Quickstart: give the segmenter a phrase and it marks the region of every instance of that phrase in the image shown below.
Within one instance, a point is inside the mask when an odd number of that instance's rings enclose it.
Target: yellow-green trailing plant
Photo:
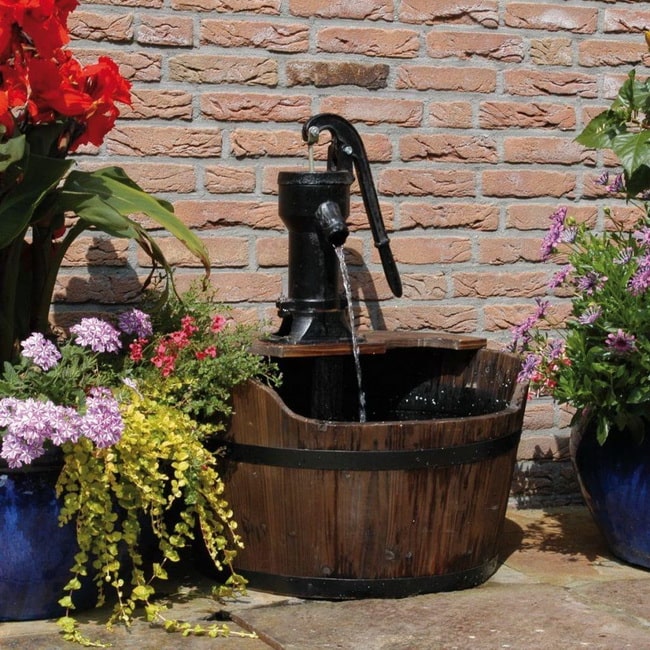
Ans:
[[[231,510],[222,496],[224,485],[218,470],[216,457],[205,449],[204,438],[214,432],[209,425],[201,425],[179,410],[124,388],[118,398],[125,429],[118,444],[105,448],[97,448],[87,439],[64,445],[65,464],[58,483],[58,490],[63,499],[61,522],[75,522],[79,549],[61,605],[69,609],[74,609],[74,595],[89,572],[99,592],[99,605],[103,604],[107,590],[112,590],[116,602],[109,624],[117,622],[130,623],[137,607],[144,606],[147,620],[160,623],[168,629],[182,629],[181,622],[165,619],[165,606],[151,600],[155,593],[153,580],[167,578],[165,565],[179,561],[181,550],[192,544],[198,530],[217,569],[230,569],[237,548],[242,545]],[[68,615],[59,620],[66,638],[85,643],[74,618]],[[142,556],[142,540],[152,536],[158,557],[146,571],[147,559]],[[212,636],[223,636],[229,632],[227,625],[217,624],[193,631]],[[241,579],[232,571],[225,584],[228,589],[239,590],[244,585]]]

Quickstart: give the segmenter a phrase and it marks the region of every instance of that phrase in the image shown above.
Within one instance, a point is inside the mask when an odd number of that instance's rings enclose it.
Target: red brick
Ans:
[[[239,12],[250,12],[254,13],[278,15],[280,11],[282,0],[171,0],[171,5],[173,9],[178,10],[201,11],[214,11],[222,13]]]
[[[604,9],[603,28],[604,32],[626,34],[644,32],[650,28],[650,12],[647,8],[643,9]]]
[[[507,93],[514,95],[528,96],[545,95],[577,96],[585,98],[592,98],[597,97],[597,89],[598,83],[597,76],[584,74],[577,72],[559,72],[519,69],[515,70],[507,70],[504,74],[504,88]]]
[[[255,170],[251,168],[247,168],[223,165],[205,166],[205,178],[204,183],[205,187],[209,192],[218,194],[247,193],[255,191],[256,177]]]
[[[383,20],[392,22],[394,18],[394,7],[393,0],[355,0],[355,2],[334,2],[330,0],[289,0],[289,11],[293,15],[309,18],[315,17],[324,18],[338,18],[362,20]]]
[[[517,102],[487,101],[481,103],[479,109],[479,123],[481,128],[492,129],[529,128],[538,128],[568,130],[575,129],[576,125],[575,109],[571,106],[563,104],[551,104],[535,102]]]
[[[442,273],[433,274],[431,273],[402,273],[401,278],[403,286],[403,295],[405,299],[412,300],[442,300],[448,295],[448,283],[446,275]]]
[[[187,164],[155,163],[150,162],[120,162],[119,166],[125,170],[127,174],[145,190],[154,193],[165,192],[188,193],[196,190],[196,180],[194,166]],[[94,168],[106,166],[104,164],[93,164]]]
[[[100,56],[110,56],[118,66],[121,74],[126,78],[132,81],[154,82],[160,80],[162,58],[160,54],[144,51],[133,52],[118,50],[112,50],[77,48],[74,55],[83,65],[94,64]]]
[[[557,208],[558,204],[532,204],[527,201],[525,205],[518,204],[509,206],[506,211],[506,224],[507,228],[522,230],[547,230],[550,226],[550,217]],[[572,205],[570,208],[570,214],[581,222],[595,222],[597,212],[597,208],[590,206],[581,207]]]
[[[302,157],[307,156],[307,147],[303,140],[299,129],[289,130],[256,130],[240,128],[232,130],[230,134],[230,145],[232,154],[237,158],[256,158],[264,156],[270,156],[277,157],[281,156]]]
[[[381,193],[390,196],[425,196],[448,197],[464,197],[475,196],[475,174],[470,171],[459,171],[441,170],[426,168],[396,168],[382,171],[379,175],[378,188]]]
[[[123,239],[96,236],[94,237],[82,236],[75,240],[67,251],[62,264],[63,267],[76,267],[99,266],[122,267],[128,265],[129,240]]]
[[[227,83],[247,85],[261,85],[273,87],[278,84],[278,62],[266,57],[209,55],[191,54],[187,53],[172,57],[169,61],[169,74],[171,79],[195,84],[200,83]]]
[[[294,53],[307,51],[309,43],[309,28],[302,24],[292,24],[273,22],[242,21],[220,19],[216,20],[206,19],[201,21],[200,39],[202,44],[214,44],[222,47],[237,48],[250,47],[267,49],[272,52]]]
[[[499,221],[499,209],[494,206],[474,203],[470,204],[454,203],[421,203],[405,202],[400,204],[400,231],[415,228],[471,228],[477,230],[491,231],[497,229]]]
[[[580,42],[579,47],[579,64],[588,67],[613,66],[631,66],[638,65],[644,58],[648,51],[648,47],[645,42],[640,39],[638,43],[623,42],[615,41],[607,41],[600,38]]]
[[[438,128],[448,128],[463,129],[472,127],[473,116],[472,103],[465,101],[456,101],[454,102],[431,102],[429,105],[429,125]]]
[[[523,60],[525,52],[524,40],[520,36],[477,32],[432,31],[427,35],[426,42],[428,56],[438,59],[453,57],[468,59],[475,56],[500,61],[517,63]]]
[[[246,267],[248,263],[248,242],[246,238],[240,237],[229,237],[221,235],[217,238],[202,238],[202,242],[207,248],[212,268]],[[178,239],[168,237],[157,237],[155,240],[170,264],[176,267],[191,267],[200,268],[202,263],[193,255],[188,250]],[[138,259],[139,264],[144,267],[152,266],[150,260],[143,252],[139,252]]]
[[[136,31],[136,42],[148,45],[157,45],[177,47],[190,47],[193,43],[193,21],[191,17],[177,16],[165,16],[146,14],[141,16],[140,20],[140,24]]]
[[[352,122],[361,122],[371,125],[395,124],[406,127],[415,127],[421,125],[423,114],[423,102],[419,100],[364,97],[329,96],[322,99],[320,105],[320,111],[335,113],[343,115]]]
[[[482,264],[498,265],[509,264],[513,264],[519,262],[537,262],[541,261],[540,252],[540,239],[536,237],[522,237],[517,235],[508,237],[482,238],[478,244],[478,261]]]
[[[201,96],[200,101],[201,110],[203,114],[216,120],[231,121],[237,122],[241,121],[264,122],[272,121],[281,122],[303,122],[311,116],[311,99],[307,96],[296,96],[244,93],[222,92],[220,93],[206,93]]]
[[[497,0],[467,0],[463,2],[456,0],[437,0],[433,2],[429,0],[402,0],[399,11],[399,18],[402,22],[418,24],[461,24],[478,25],[489,28],[498,28],[498,5]]]
[[[317,37],[317,46],[319,51],[337,53],[356,54],[394,58],[412,58],[418,55],[419,49],[419,36],[415,30],[397,29],[328,27],[319,30]]]
[[[139,126],[116,126],[107,137],[106,141],[108,151],[112,154],[134,156],[168,155],[174,157],[207,157],[220,156],[222,139],[220,129],[212,129],[168,126],[160,127],[137,125]]]
[[[257,264],[261,267],[286,267],[288,260],[288,237],[264,237],[255,239],[255,251]]]
[[[374,90],[387,87],[387,79],[391,68],[385,64],[376,64],[372,65],[345,61],[320,61],[305,60],[296,62],[289,62],[286,66],[287,83],[289,87],[299,85],[312,85],[318,87],[329,87],[343,85],[353,85]]]
[[[548,136],[522,136],[520,137],[505,137],[503,143],[503,161],[510,163],[539,164],[556,164],[573,165],[579,163],[591,166],[596,164],[595,153],[576,143],[573,138],[564,138]]]
[[[395,258],[396,262],[407,264],[435,264],[439,263],[452,264],[469,261],[471,257],[471,240],[466,237],[433,237],[429,236],[423,237],[410,236],[391,239],[391,249]],[[373,261],[379,261],[379,255],[373,250]]]
[[[90,273],[82,276],[76,275],[58,274],[53,293],[54,302],[79,303],[92,303],[108,305],[132,301],[140,298],[144,277],[140,277],[134,273],[129,275],[102,273]]]
[[[133,13],[117,13],[103,14],[80,11],[73,11],[68,20],[68,28],[72,37],[94,41],[105,41],[117,43],[130,42],[133,38]]]
[[[481,272],[453,273],[454,296],[458,297],[471,297],[483,299],[494,297],[522,297],[533,298],[547,293],[548,287],[548,275],[544,272]]]
[[[478,162],[495,163],[497,159],[497,149],[495,140],[485,136],[478,136],[447,134],[404,135],[400,140],[400,158],[405,161],[422,160],[456,162]]]
[[[504,170],[483,171],[482,176],[483,195],[487,196],[528,198],[542,196],[549,196],[558,197],[571,195],[576,187],[576,173],[553,171]]]
[[[464,92],[490,93],[496,91],[497,74],[495,70],[483,68],[470,68],[415,66],[405,65],[397,68],[397,78],[395,83],[396,89],[411,89],[423,91],[430,90]]]
[[[192,120],[192,107],[193,96],[189,93],[181,90],[166,90],[160,89],[154,90],[137,87],[133,89],[131,93],[132,105],[123,109],[120,116],[127,119],[145,119]]]
[[[419,306],[400,307],[396,306],[384,306],[381,311],[384,324],[386,330],[431,330],[452,333],[472,333],[476,331],[478,324],[478,316],[477,311],[473,306],[456,303],[451,305]]]
[[[282,276],[278,274],[268,274],[257,272],[231,272],[222,271],[212,275],[212,281],[220,293],[216,295],[227,294],[228,303],[247,302],[275,302],[281,294],[282,288]]]
[[[278,215],[277,201],[262,202],[258,201],[224,200],[181,200],[174,203],[176,213],[186,225],[198,229],[208,229],[235,226],[245,226],[261,230],[277,230],[286,231]]]
[[[506,25],[513,28],[553,31],[569,31],[575,33],[594,33],[597,28],[598,9],[589,7],[562,6],[557,4],[546,4],[526,2],[507,2],[504,21]]]

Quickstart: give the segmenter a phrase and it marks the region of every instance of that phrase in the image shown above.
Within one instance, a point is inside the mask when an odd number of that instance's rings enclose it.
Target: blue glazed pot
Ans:
[[[613,554],[626,562],[650,569],[650,434],[646,435],[644,442],[640,446],[623,433],[617,431],[611,432],[603,446],[599,445],[595,433],[595,427],[583,423],[573,428],[571,435],[571,455],[583,496],[596,523],[603,534]]]
[[[59,526],[58,519],[60,508],[54,489],[62,465],[52,462],[48,464],[38,463],[20,470],[11,470],[0,464],[0,621],[44,619],[61,616],[64,612],[57,602],[63,595],[62,589],[71,578],[70,569],[77,551],[76,534],[73,525]],[[73,599],[78,609],[92,606],[97,597],[91,585],[74,593]]]

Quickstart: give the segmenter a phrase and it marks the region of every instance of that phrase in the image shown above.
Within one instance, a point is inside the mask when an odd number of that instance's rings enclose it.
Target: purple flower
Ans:
[[[34,460],[42,455],[45,451],[42,445],[28,443],[19,437],[11,434],[6,434],[2,439],[2,446],[0,450],[0,455],[7,463],[10,468],[17,468],[23,465],[28,465]]]
[[[524,361],[521,369],[516,380],[520,383],[524,383],[530,381],[534,375],[542,360],[540,356],[535,354],[529,354]]]
[[[647,247],[650,243],[650,228],[644,227],[632,233],[634,238],[638,243],[641,247]]]
[[[28,338],[21,342],[22,352],[23,356],[30,359],[39,367],[43,370],[47,371],[56,366],[61,358],[61,354],[57,348],[52,342],[45,338],[41,332],[36,332],[31,334]]]
[[[621,328],[615,333],[611,333],[607,336],[606,345],[614,352],[618,354],[626,354],[636,350],[635,336],[630,334],[625,333]]]
[[[605,186],[608,184],[609,180],[609,172],[606,170],[602,172],[602,174],[596,179],[595,183],[598,185]]]
[[[124,429],[124,423],[122,419],[118,403],[108,388],[92,388],[86,401],[87,409],[82,419],[81,426],[81,433],[92,441],[99,447],[107,447],[119,441]]]
[[[618,255],[613,260],[615,264],[623,265],[629,263],[633,256],[634,252],[631,247],[625,247],[619,251]]]
[[[574,270],[572,265],[568,264],[559,271],[555,273],[551,280],[549,284],[549,288],[554,289],[559,287],[563,284],[570,273]]]
[[[592,295],[597,291],[601,290],[608,278],[607,277],[592,271],[591,271],[576,279],[576,287],[587,295]]]
[[[542,243],[541,250],[541,254],[542,260],[546,260],[554,250],[559,242],[560,242],[564,231],[564,224],[567,213],[567,207],[561,207],[550,216],[551,226]]]
[[[78,412],[73,407],[58,406],[55,414],[54,412],[51,424],[52,428],[51,437],[52,442],[57,445],[61,445],[65,442],[76,442],[82,434],[81,427],[82,419]]]
[[[153,330],[149,314],[137,309],[133,309],[123,313],[119,316],[118,325],[119,329],[126,334],[134,335],[138,338],[142,339],[150,337],[153,333]]]
[[[594,323],[602,314],[602,308],[599,306],[589,306],[578,318],[578,322],[583,325],[590,325]]]
[[[513,328],[512,331],[513,338],[508,349],[515,351],[519,345],[524,348],[531,338],[530,331],[544,315],[550,304],[549,302],[536,298],[537,306],[535,313],[529,316],[519,325]]]
[[[628,283],[628,291],[635,296],[640,295],[646,291],[650,286],[650,268],[641,268],[631,277]]]
[[[88,347],[95,352],[117,352],[121,347],[119,331],[107,322],[97,318],[83,318],[80,323],[70,328],[71,333],[76,334],[76,343],[81,346]]]
[[[618,173],[615,177],[613,182],[607,187],[607,191],[611,193],[617,193],[622,191],[625,189],[624,178],[622,173]]]

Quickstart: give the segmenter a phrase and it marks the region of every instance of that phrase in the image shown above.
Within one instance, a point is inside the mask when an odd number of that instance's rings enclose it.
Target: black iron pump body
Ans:
[[[349,341],[351,336],[347,313],[347,302],[341,291],[339,263],[334,247],[342,247],[349,233],[346,221],[349,215],[350,187],[354,180],[353,169],[356,173],[375,244],[379,252],[386,277],[393,294],[398,297],[402,294],[401,281],[389,245],[363,142],[352,124],[338,115],[323,113],[310,118],[303,127],[302,136],[304,141],[311,144],[317,142],[321,131],[328,130],[331,134],[326,171],[280,172],[278,177],[279,195],[279,215],[289,232],[288,295],[277,302],[278,312],[282,319],[281,327],[273,339],[288,343],[307,343],[341,341]]]

